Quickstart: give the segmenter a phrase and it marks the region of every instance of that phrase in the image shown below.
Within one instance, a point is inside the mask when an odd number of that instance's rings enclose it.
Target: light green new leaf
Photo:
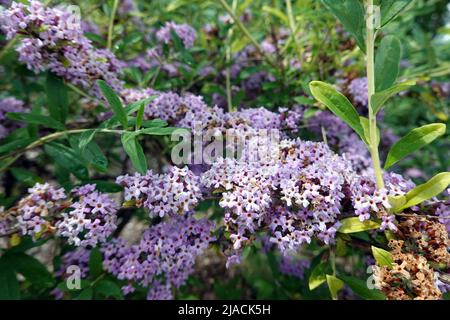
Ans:
[[[400,211],[412,206],[422,203],[424,201],[434,197],[438,195],[450,185],[450,172],[444,172],[436,175],[429,180],[425,183],[418,186],[411,190],[405,195],[406,199],[406,203],[397,210]]]
[[[341,225],[338,231],[338,232],[346,234],[360,232],[369,230],[374,229],[378,229],[380,226],[380,224],[376,222],[370,220],[366,220],[361,222],[358,217],[350,217],[340,221]]]
[[[388,168],[413,152],[429,144],[437,138],[445,134],[446,130],[446,125],[441,123],[433,123],[412,130],[408,134],[403,137],[392,146],[387,156],[384,168],[386,169]]]
[[[346,30],[355,37],[357,43],[363,52],[365,52],[365,43],[364,36],[366,27],[365,18],[365,11],[363,6],[362,1],[356,0],[322,0],[323,2],[335,16],[339,19]]]
[[[141,146],[137,140],[137,134],[132,132],[128,133],[124,133],[121,138],[122,144],[125,151],[128,155],[134,167],[139,173],[144,174],[146,173],[148,168],[147,161],[145,155]]]
[[[377,113],[383,106],[388,99],[394,95],[403,91],[416,84],[416,82],[414,81],[408,81],[401,83],[379,92],[375,93],[371,98],[371,105],[373,114],[376,115]]]
[[[365,137],[365,141],[364,141],[369,147],[370,143],[370,134],[369,123],[369,119],[365,117],[360,117],[360,122],[364,132]],[[377,145],[379,145],[380,141],[380,131],[378,127],[377,128]]]
[[[361,126],[359,114],[351,103],[344,95],[339,92],[332,86],[326,83],[319,81],[312,81],[309,85],[312,94],[318,101],[322,103],[326,106],[337,116],[345,122],[360,136],[363,141],[365,141],[365,137],[363,127]]]
[[[371,248],[372,250],[373,255],[376,261],[379,266],[385,266],[389,268],[392,268],[393,259],[391,253],[383,249],[372,246]]]
[[[124,128],[126,129],[128,124],[127,117],[125,110],[120,99],[110,86],[103,80],[97,80],[97,84],[99,87],[104,97],[105,97],[113,111],[115,115]]]
[[[382,39],[380,46],[377,51],[376,55],[375,64],[375,74],[376,92],[382,91],[391,87],[395,82],[399,73],[400,66],[401,52],[401,43],[399,39],[394,36],[390,35]]]
[[[405,196],[401,195],[402,196],[388,196],[389,204],[390,202],[392,212],[398,212],[401,207],[405,205],[407,201]]]
[[[344,286],[344,282],[336,277],[332,275],[328,275],[327,273],[326,278],[326,279],[331,296],[333,300],[337,300],[338,298],[337,293],[338,295],[339,290],[341,290]]]
[[[312,291],[326,281],[326,273],[329,268],[329,266],[325,263],[320,263],[313,269],[309,278],[309,289]]]

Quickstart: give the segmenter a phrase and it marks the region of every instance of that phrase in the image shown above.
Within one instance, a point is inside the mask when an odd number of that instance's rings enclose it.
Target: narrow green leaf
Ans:
[[[411,0],[381,0],[381,5],[380,3],[381,9],[380,8],[381,14],[381,27],[385,26],[387,24],[394,19],[399,13],[405,9],[408,4],[412,2]]]
[[[120,99],[110,86],[103,80],[97,80],[97,84],[106,99],[113,110],[114,113],[117,118],[124,128],[126,129],[128,124],[127,116],[121,101]]]
[[[337,300],[338,298],[338,293],[344,286],[344,282],[338,278],[332,275],[328,275],[327,273],[326,278],[326,279],[331,296],[333,300]]]
[[[136,122],[135,129],[138,130],[139,130],[142,125],[143,120],[144,116],[144,113],[146,105],[145,103],[141,102],[136,118]]]
[[[8,253],[5,256],[13,269],[18,273],[22,275],[35,286],[41,288],[45,287],[46,288],[51,287],[54,283],[54,279],[51,274],[43,264],[33,257],[23,253],[16,253],[12,254]]]
[[[382,39],[380,46],[377,51],[375,65],[375,74],[376,92],[382,91],[391,87],[395,82],[399,73],[400,66],[401,54],[402,49],[400,40],[396,36],[389,35]]]
[[[62,79],[50,72],[48,72],[46,81],[47,101],[49,110],[51,117],[60,122],[65,123],[68,113],[68,99],[67,88]]]
[[[309,278],[309,289],[312,291],[326,281],[326,272],[327,272],[329,268],[328,264],[324,263],[320,263],[313,269]]]
[[[168,135],[172,134],[175,130],[188,130],[188,129],[172,127],[165,127],[161,128],[155,127],[152,127],[148,128],[142,129],[138,132],[142,134],[153,135]]]
[[[365,52],[365,40],[364,38],[366,25],[365,20],[365,12],[362,1],[356,0],[322,0],[323,2],[335,16],[339,19],[346,30],[355,37],[357,43],[363,52]]]
[[[39,183],[43,183],[43,180],[38,176],[32,172],[28,170],[22,168],[18,168],[16,167],[10,169],[14,177],[19,181],[29,186],[32,186],[39,182]]]
[[[368,146],[370,145],[370,132],[369,123],[369,119],[365,117],[360,117],[360,122],[364,132],[365,137],[365,141]],[[377,145],[379,145],[380,141],[380,131],[378,127],[377,128]]]
[[[406,204],[406,200],[407,201],[405,196],[401,195],[402,196],[388,196],[389,204],[390,202],[392,212],[398,212],[400,208],[401,208]]]
[[[92,249],[90,254],[89,263],[88,261],[90,275],[92,279],[94,279],[100,276],[103,271],[103,259],[102,254],[98,248],[93,248],[95,249]]]
[[[81,291],[79,295],[74,299],[76,300],[91,300],[93,296],[93,288],[91,287],[87,287],[87,288]]]
[[[82,155],[84,159],[85,159],[98,170],[104,172],[108,169],[108,160],[104,154],[100,147],[96,142],[92,141],[88,143],[88,145],[82,151]]]
[[[417,83],[414,81],[407,81],[402,83],[401,83],[379,92],[375,93],[371,98],[371,105],[373,114],[376,115],[377,113],[383,106],[388,99],[394,95],[408,89],[410,87],[415,85]]]
[[[137,140],[137,134],[131,132],[129,133],[124,133],[121,138],[122,144],[125,151],[128,155],[134,167],[139,173],[144,174],[147,172],[147,161],[145,155],[141,146]]]
[[[26,139],[21,139],[15,140],[5,144],[1,145],[0,146],[0,154],[6,153],[17,150],[23,148],[27,146],[36,140],[37,139],[31,138],[24,138]]]
[[[407,134],[394,144],[391,148],[387,156],[384,168],[386,169],[390,167],[399,161],[413,152],[423,147],[432,142],[437,138],[445,134],[446,130],[446,125],[441,123],[433,123],[414,129]]]
[[[0,258],[0,300],[20,300],[20,294],[19,283],[17,277],[15,273],[9,264],[5,263]]]
[[[94,290],[96,294],[100,294],[106,298],[112,297],[116,299],[121,300],[123,299],[123,296],[121,288],[114,282],[110,280],[104,279],[100,281],[95,285]]]
[[[46,144],[44,147],[45,152],[60,166],[73,174],[81,180],[88,179],[88,171],[80,159],[80,155],[75,153],[72,149],[64,145],[57,143],[51,142],[53,143]]]
[[[25,122],[31,124],[42,125],[42,126],[58,130],[64,130],[65,126],[60,122],[52,118],[47,116],[29,113],[21,113],[9,112],[11,113],[7,113],[7,117],[12,120],[16,121]]]
[[[421,203],[426,200],[430,199],[436,196],[446,189],[450,184],[450,172],[443,172],[436,175],[429,180],[425,183],[418,186],[411,190],[405,195],[406,199],[406,203],[397,210],[400,211],[410,207]]]
[[[341,275],[338,277],[345,282],[355,294],[362,298],[369,300],[386,300],[386,298],[382,292],[378,290],[374,289],[369,289],[366,280],[362,280],[354,277]]]
[[[392,268],[393,259],[391,253],[383,249],[375,247],[376,246],[371,246],[372,252],[374,257],[376,261],[379,266],[385,266],[389,268]]]
[[[313,96],[320,102],[327,106],[333,113],[349,125],[361,138],[364,142],[365,138],[364,131],[360,123],[359,114],[351,103],[344,95],[340,93],[332,86],[326,83],[318,81],[312,81],[309,85]]]
[[[375,221],[367,220],[361,222],[358,217],[350,217],[344,219],[340,221],[341,225],[338,231],[338,232],[346,234],[360,232],[369,230],[374,229],[378,229],[381,225]]]
[[[96,129],[91,129],[86,131],[85,131],[81,134],[79,138],[79,142],[78,146],[81,151],[83,151],[87,145],[91,142],[95,135],[97,131]]]

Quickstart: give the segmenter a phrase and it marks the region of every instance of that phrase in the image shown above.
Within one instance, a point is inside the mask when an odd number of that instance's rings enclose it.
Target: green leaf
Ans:
[[[21,113],[9,112],[11,113],[7,113],[7,117],[12,120],[16,121],[25,122],[31,124],[42,125],[42,126],[62,131],[66,128],[65,127],[62,123],[52,118],[47,116],[29,113]]]
[[[276,8],[271,7],[266,5],[265,4],[262,8],[262,11],[266,12],[274,16],[279,18],[281,21],[287,25],[289,22],[288,18],[283,12]],[[247,38],[245,37],[240,37],[243,38]]]
[[[389,268],[392,268],[393,259],[391,253],[383,249],[372,246],[371,247],[374,258],[379,266],[385,266]]]
[[[43,288],[47,288],[51,287],[54,283],[54,278],[44,265],[35,258],[30,256],[23,253],[9,253],[5,255],[5,256],[13,269],[18,273],[23,275],[30,282],[37,287]]]
[[[417,83],[414,81],[407,81],[402,83],[401,83],[379,92],[375,93],[371,98],[371,105],[373,114],[376,115],[377,113],[383,106],[388,99],[394,95],[408,89],[410,87],[415,85]]]
[[[391,87],[395,82],[399,73],[400,66],[401,54],[402,49],[400,40],[394,36],[390,35],[382,39],[380,46],[377,51],[375,65],[375,76],[376,92],[382,91]]]
[[[15,273],[9,264],[5,263],[0,258],[0,300],[19,300],[20,298],[19,281],[18,283],[17,277]]]
[[[388,153],[384,168],[386,169],[390,167],[399,161],[413,152],[429,144],[437,138],[445,134],[446,130],[446,125],[441,123],[433,123],[412,130],[393,145]]]
[[[51,117],[60,122],[65,123],[67,117],[68,111],[68,99],[67,88],[62,80],[57,76],[50,72],[48,72],[46,82],[47,101],[49,110]]]
[[[110,280],[104,279],[103,279],[96,284],[94,288],[96,294],[100,294],[106,298],[111,297],[116,298],[114,299],[122,300],[123,296],[121,288],[114,282]]]
[[[122,186],[112,182],[110,182],[103,180],[87,180],[83,181],[83,184],[96,184],[96,189],[101,192],[108,193],[115,193],[123,191],[123,187]]]
[[[139,133],[149,135],[168,135],[172,134],[175,130],[188,130],[188,129],[172,127],[165,127],[161,128],[155,127],[150,127],[152,128],[148,128],[142,129],[139,131]]]
[[[39,183],[43,183],[42,179],[32,172],[28,170],[20,168],[10,168],[11,172],[16,179],[22,183],[23,183],[29,186],[32,186],[39,182]]]
[[[382,292],[378,290],[374,289],[369,289],[366,281],[354,277],[342,275],[338,277],[345,282],[355,294],[362,298],[369,300],[386,300],[386,298]]]
[[[364,132],[365,138],[365,142],[369,147],[370,143],[370,136],[369,119],[365,117],[360,117],[360,122]],[[377,128],[377,145],[379,145],[380,141],[380,131],[378,127]]]
[[[338,298],[338,293],[344,286],[344,282],[336,277],[332,275],[328,275],[327,273],[326,278],[326,279],[331,296],[333,300],[337,300]]]
[[[418,186],[411,190],[405,195],[406,199],[406,203],[397,210],[401,211],[412,206],[422,203],[423,201],[427,200],[436,196],[446,189],[450,184],[450,172],[444,172],[436,175],[429,180],[425,183]]]
[[[45,152],[60,166],[73,174],[78,178],[82,180],[87,179],[89,175],[87,169],[84,165],[80,159],[80,155],[76,153],[70,148],[64,145],[57,143],[52,142],[45,145],[44,148]]]
[[[20,149],[21,149],[27,146],[36,140],[37,139],[31,138],[26,138],[24,139],[18,139],[2,145],[0,147],[0,154],[5,153],[6,153]]]
[[[351,34],[355,37],[357,43],[363,52],[365,52],[365,40],[364,38],[366,26],[365,19],[365,11],[362,2],[358,0],[322,0],[324,4],[328,7],[341,22],[345,29]]]
[[[108,160],[97,143],[91,140],[82,152],[82,154],[83,158],[87,160],[91,165],[100,171],[105,172],[108,168]]]
[[[134,167],[139,173],[144,174],[147,172],[147,161],[145,155],[141,146],[137,140],[137,133],[124,133],[121,138],[122,144],[125,151],[128,155]]]
[[[319,264],[313,269],[309,278],[309,289],[312,291],[326,281],[326,273],[329,269],[329,265],[323,262]]]
[[[110,86],[103,80],[97,80],[97,84],[106,99],[111,107],[114,113],[118,120],[122,125],[124,129],[126,129],[128,124],[127,116],[121,101],[120,99]]]
[[[81,151],[83,151],[90,142],[91,142],[95,135],[97,131],[96,129],[92,129],[85,131],[80,135],[79,139],[78,146]]]
[[[389,204],[390,202],[392,212],[398,212],[400,208],[401,208],[405,205],[407,201],[405,196],[401,195],[402,196],[388,196]]]
[[[405,9],[408,4],[412,2],[411,0],[381,0],[380,7],[381,5],[381,27],[385,26],[387,24],[396,17],[399,13]]]
[[[90,275],[92,279],[95,279],[101,275],[103,271],[103,259],[102,254],[98,248],[93,248],[95,249],[92,249],[90,254],[89,263],[88,261]]]
[[[74,299],[76,300],[91,300],[93,296],[93,288],[91,287],[87,287],[86,289],[82,290],[80,294]]]
[[[346,97],[340,93],[332,86],[326,83],[318,81],[312,81],[309,85],[313,96],[320,102],[327,106],[333,113],[345,122],[360,136],[363,141],[365,140],[364,131],[360,123],[360,119],[358,113],[354,107]]]
[[[346,234],[360,232],[369,230],[374,229],[378,229],[380,226],[380,224],[374,221],[368,220],[361,222],[358,217],[350,217],[344,219],[340,221],[341,225],[338,231],[338,232]]]

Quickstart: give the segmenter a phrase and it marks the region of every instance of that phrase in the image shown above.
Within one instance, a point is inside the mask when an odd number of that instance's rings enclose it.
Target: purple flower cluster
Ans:
[[[195,31],[190,25],[186,24],[177,24],[174,22],[166,22],[164,26],[159,30],[157,31],[156,36],[157,40],[165,44],[169,44],[172,40],[172,32],[175,32],[182,41],[185,48],[189,48],[193,47],[195,41],[197,36]]]
[[[129,247],[119,240],[103,249],[105,260],[104,264],[107,270],[120,279],[136,283],[144,287],[151,287],[148,295],[148,299],[172,299],[171,289],[172,286],[177,288],[184,284],[188,276],[192,273],[196,258],[203,252],[214,239],[211,234],[215,224],[205,219],[197,220],[191,217],[175,216],[170,219],[149,228],[144,234],[139,244]],[[132,291],[128,285],[126,291]]]
[[[368,84],[367,79],[368,78],[364,77],[363,78],[359,78],[353,79],[350,83],[347,88],[349,92],[352,96],[355,103],[365,106],[367,106],[368,102]]]
[[[280,262],[279,267],[279,271],[284,274],[295,277],[299,279],[303,280],[305,276],[305,272],[310,266],[310,261],[303,259],[298,259],[290,255],[286,256],[283,256]]]
[[[35,238],[48,231],[52,231],[53,227],[52,222],[55,217],[65,206],[63,202],[66,197],[63,189],[57,189],[47,183],[43,184],[36,183],[36,185],[28,189],[29,195],[19,202],[17,212],[18,212],[17,221],[23,235],[29,235]]]
[[[93,90],[93,94],[99,96],[98,90],[94,84],[96,79],[103,79],[116,89],[120,89],[122,84],[117,76],[120,72],[122,65],[109,50],[97,49],[92,45],[91,41],[84,36],[79,18],[71,13],[58,8],[45,8],[41,2],[33,0],[27,5],[20,3],[13,3],[9,9],[0,13],[0,27],[9,39],[19,34],[24,36],[17,48],[19,55],[19,60],[26,64],[29,69],[37,73],[45,70],[49,70],[75,85],[79,85],[89,90]]]
[[[119,206],[106,194],[98,192],[95,185],[88,184],[71,191],[80,199],[70,205],[70,211],[61,213],[62,219],[56,223],[57,234],[68,238],[68,242],[77,246],[87,247],[90,246],[95,247],[100,242],[105,242],[109,236],[113,233],[116,228],[116,214]]]
[[[25,110],[24,106],[22,101],[18,100],[15,98],[10,97],[6,98],[0,99],[0,139],[6,137],[9,133],[15,129],[19,128],[19,124],[17,122],[11,121],[6,118],[6,113],[11,112],[24,112]]]
[[[125,187],[125,201],[134,201],[138,207],[143,206],[149,210],[151,217],[180,214],[191,211],[198,203],[202,196],[199,186],[199,178],[192,173],[187,167],[181,169],[176,167],[171,167],[168,173],[164,174],[154,174],[150,169],[144,176],[136,172],[134,176],[127,175],[117,177],[117,183]]]

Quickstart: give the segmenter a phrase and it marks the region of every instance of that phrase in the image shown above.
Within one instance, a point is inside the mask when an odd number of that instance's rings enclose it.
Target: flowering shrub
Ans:
[[[445,153],[446,128],[448,97],[448,62],[430,69],[410,68],[406,57],[420,61],[421,57],[406,51],[402,61],[402,42],[392,34],[392,24],[408,38],[412,27],[400,17],[415,14],[404,0],[393,6],[368,0],[327,0],[305,4],[268,2],[256,16],[250,3],[163,1],[161,6],[137,1],[115,1],[94,9],[82,1],[75,7],[32,1],[1,3],[0,113],[0,298],[115,299],[253,298],[410,299],[443,299],[449,290],[450,253],[449,174]],[[429,104],[431,112],[397,126],[390,111],[405,101]],[[407,166],[402,163],[420,162],[421,156],[428,159],[426,166]],[[183,12],[191,12],[197,18],[187,22]],[[317,18],[303,12],[318,9]],[[263,16],[270,24],[259,29]],[[21,269],[25,262],[34,272]],[[436,10],[431,3],[424,9]],[[373,274],[366,274],[367,265]]]

